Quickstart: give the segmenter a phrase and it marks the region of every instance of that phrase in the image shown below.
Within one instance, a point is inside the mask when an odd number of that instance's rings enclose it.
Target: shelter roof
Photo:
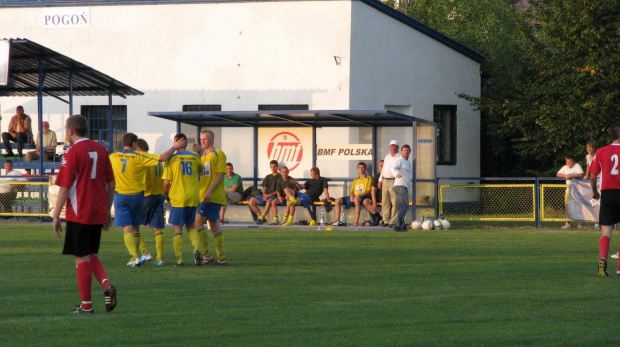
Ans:
[[[0,96],[37,97],[39,88],[39,58],[41,62],[43,80],[42,89],[44,94],[57,97],[71,94],[79,96],[107,96],[111,91],[112,95],[123,97],[137,95],[143,95],[144,93],[125,84],[95,69],[48,48],[26,39],[7,39],[10,43],[9,65],[8,86],[0,86]]]
[[[414,121],[430,124],[436,124],[426,120],[387,110],[288,110],[284,111],[224,111],[178,112],[148,112],[148,115],[199,127],[322,127],[341,127],[380,126],[384,127],[411,126]]]

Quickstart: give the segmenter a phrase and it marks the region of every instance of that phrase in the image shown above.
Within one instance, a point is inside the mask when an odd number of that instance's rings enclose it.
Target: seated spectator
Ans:
[[[250,199],[248,205],[252,214],[253,219],[257,225],[263,224],[266,220],[265,216],[272,207],[268,200],[277,199],[276,190],[276,185],[279,180],[281,180],[281,176],[279,172],[279,163],[275,160],[270,161],[270,168],[272,173],[266,176],[261,184],[262,188],[262,195]],[[265,206],[262,213],[261,213],[257,206]],[[274,207],[275,211],[274,212],[277,217],[277,208]]]
[[[11,119],[8,128],[8,132],[2,133],[2,139],[5,146],[6,156],[10,157],[14,156],[10,142],[16,142],[17,144],[18,155],[22,157],[22,148],[25,143],[33,143],[33,137],[31,125],[31,118],[25,114],[22,106],[18,106],[16,109],[16,113]]]
[[[318,167],[313,167],[310,171],[311,178],[305,182],[303,186],[298,185],[297,189],[305,189],[305,193],[302,193],[297,190],[289,188],[285,188],[284,191],[288,199],[289,213],[291,220],[294,219],[295,211],[296,206],[302,205],[306,208],[313,204],[315,202],[319,201],[322,194],[325,194],[326,201],[330,201],[328,189],[328,182],[326,178],[320,176],[320,171]],[[312,220],[309,225],[315,225],[317,221]]]
[[[359,219],[362,205],[364,200],[370,196],[371,192],[372,177],[368,176],[366,173],[366,165],[364,162],[360,162],[357,167],[359,175],[359,177],[353,180],[351,187],[349,196],[342,197],[336,200],[335,203],[336,221],[331,225],[338,226],[346,225],[340,218],[341,216],[341,205],[348,209],[354,205],[355,207],[355,221],[352,226],[359,226]]]
[[[227,204],[234,204],[241,201],[244,192],[241,175],[234,173],[234,169],[233,164],[227,162],[226,167],[226,174],[224,177],[224,184],[226,192],[227,200]],[[224,218],[227,205],[221,206],[220,215],[220,223],[223,224],[224,222]]]
[[[48,121],[42,122],[43,136],[43,144],[45,155],[44,160],[48,161],[52,161],[54,160],[57,142],[57,140],[55,132],[50,130],[50,126]],[[39,135],[35,139],[36,150],[31,152],[27,153],[25,157],[25,161],[28,162],[36,161],[40,159],[41,147],[39,144]],[[29,174],[31,173],[31,169],[26,169],[26,173]]]
[[[384,160],[380,160],[378,163],[378,168],[377,173],[373,176],[371,190],[371,194],[370,198],[364,199],[363,203],[369,212],[371,218],[371,222],[373,226],[377,226],[381,223],[382,219],[381,214],[377,210],[378,205],[381,201],[382,194],[381,190],[377,186],[378,180],[381,174],[383,166]]]
[[[276,186],[276,191],[277,199],[271,200],[271,204],[275,212],[273,222],[269,223],[271,225],[278,225],[279,222],[277,214],[277,206],[285,206],[285,213],[282,222],[282,226],[289,226],[293,224],[294,211],[291,216],[291,210],[295,210],[294,206],[289,206],[288,203],[287,197],[285,193],[285,189],[289,189],[296,192],[299,186],[298,182],[293,178],[289,176],[289,170],[285,165],[280,168],[281,179]]]
[[[2,213],[12,214],[13,212],[12,206],[17,196],[17,192],[20,186],[9,184],[0,184],[0,204],[2,207]],[[26,181],[26,179],[21,178],[13,178],[16,176],[22,176],[21,171],[13,170],[12,161],[10,160],[5,160],[4,165],[5,173],[1,178],[0,176],[0,181],[6,182],[15,181]],[[4,216],[5,220],[11,217],[9,216]]]

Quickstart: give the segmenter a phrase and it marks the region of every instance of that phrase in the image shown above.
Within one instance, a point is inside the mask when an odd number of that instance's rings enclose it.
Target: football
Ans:
[[[411,224],[411,229],[416,230],[420,230],[422,226],[422,223],[418,220],[413,220]]]
[[[440,220],[436,220],[432,223],[434,224],[434,228],[437,230],[442,230],[442,222]]]
[[[444,230],[446,230],[450,229],[450,225],[451,226],[449,221],[444,219],[445,220],[441,220],[442,228]]]
[[[422,222],[422,229],[427,230],[432,230],[434,226],[433,222],[429,220],[424,220],[426,221]]]

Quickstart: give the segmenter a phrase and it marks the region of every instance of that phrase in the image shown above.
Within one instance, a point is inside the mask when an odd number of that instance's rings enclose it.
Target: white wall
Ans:
[[[456,104],[458,108],[458,166],[451,168],[440,168],[439,175],[479,175],[479,116],[462,100],[456,98],[455,93],[464,92],[478,96],[479,83],[478,64],[359,1],[267,1],[261,2],[211,3],[167,5],[89,6],[90,27],[57,29],[43,28],[41,19],[46,8],[0,8],[0,31],[5,38],[26,38],[57,51],[113,77],[145,93],[143,97],[114,98],[115,104],[128,106],[128,130],[147,140],[154,151],[161,152],[170,147],[176,128],[173,122],[146,116],[148,111],[180,111],[183,104],[221,104],[223,110],[256,110],[258,104],[309,104],[310,109],[383,109],[390,105],[417,117],[432,119],[432,104]],[[242,176],[250,177],[254,168],[240,163],[251,163],[253,158],[252,133],[250,129],[224,129],[221,136],[221,146]],[[49,121],[59,138],[63,138],[68,106],[51,98],[45,98],[43,119]],[[27,113],[36,117],[36,98],[0,98],[4,130],[17,105],[24,105]],[[81,105],[106,105],[108,97],[75,97],[73,113],[78,113]],[[338,131],[337,142],[358,141],[358,131]],[[340,65],[336,64],[334,56],[339,57]],[[467,143],[466,139],[474,139],[476,143]],[[382,151],[387,144],[378,144]]]
[[[457,166],[438,166],[438,176],[478,176],[480,172],[479,151],[480,125],[479,112],[474,111],[467,101],[457,97],[457,93],[464,93],[474,96],[480,96],[480,68],[478,63],[429,37],[422,34],[414,34],[414,29],[360,2],[353,1],[352,6],[351,80],[351,109],[385,108],[400,112],[411,110],[408,115],[433,121],[433,105],[457,105]],[[378,148],[387,150],[387,143],[378,143]],[[400,134],[394,134],[395,139]]]

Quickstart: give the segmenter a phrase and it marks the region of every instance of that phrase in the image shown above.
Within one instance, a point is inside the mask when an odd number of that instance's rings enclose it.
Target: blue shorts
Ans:
[[[347,197],[342,197],[344,207],[347,209],[348,209],[355,206],[355,203],[350,200],[350,196],[345,196]],[[362,202],[367,198],[370,196],[366,195],[362,195],[358,197],[361,197],[362,198]],[[356,198],[358,198],[357,197],[353,197]]]
[[[220,219],[220,212],[221,206],[220,204],[212,203],[207,203],[201,202],[198,208],[197,213],[198,213],[202,216],[208,220],[215,221]]]
[[[310,206],[313,204],[313,200],[307,194],[303,193],[298,193],[297,196],[298,200],[300,200],[303,207],[306,208],[309,206]]]
[[[142,217],[144,194],[145,193],[141,192],[133,195],[128,195],[117,193],[114,196],[114,205],[115,211],[114,224],[116,227],[133,226],[139,227],[142,223]]]
[[[143,207],[143,217],[142,224],[149,227],[154,228],[163,229],[165,225],[164,216],[164,200],[163,195],[152,195],[144,198]]]
[[[194,224],[195,220],[196,212],[197,207],[171,207],[170,212],[169,220],[168,222],[173,225],[178,225],[183,226],[187,224]]]
[[[265,201],[262,195],[254,198],[259,202],[259,205],[264,206],[265,206]],[[270,200],[277,199],[277,195],[276,195],[269,197],[268,200]]]

